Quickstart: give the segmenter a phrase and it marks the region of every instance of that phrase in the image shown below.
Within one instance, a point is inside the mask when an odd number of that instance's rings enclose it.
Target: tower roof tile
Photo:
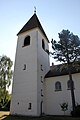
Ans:
[[[44,33],[44,29],[43,29],[41,24],[36,14],[34,14],[29,20],[18,33],[17,35],[18,35],[29,30],[33,29],[38,27],[41,31],[45,37],[48,41],[49,43],[49,41],[45,32]]]

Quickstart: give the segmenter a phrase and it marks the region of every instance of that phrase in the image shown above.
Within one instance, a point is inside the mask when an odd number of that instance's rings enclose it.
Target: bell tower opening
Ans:
[[[43,38],[42,41],[42,47],[45,51],[45,44]]]
[[[30,45],[30,36],[27,36],[24,40],[24,44],[23,45],[24,47]]]

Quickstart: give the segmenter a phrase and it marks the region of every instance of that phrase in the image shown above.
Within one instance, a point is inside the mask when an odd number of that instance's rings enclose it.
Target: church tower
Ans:
[[[34,12],[34,14],[29,20],[23,27],[19,32],[17,35],[18,35],[17,47],[16,52],[15,62],[14,71],[13,81],[12,96],[11,104],[10,109],[10,114],[15,115],[23,115],[40,116],[44,111],[44,80],[45,74],[49,71],[50,67],[49,62],[49,54],[48,56],[49,47],[48,45],[49,41],[42,27],[36,14]]]

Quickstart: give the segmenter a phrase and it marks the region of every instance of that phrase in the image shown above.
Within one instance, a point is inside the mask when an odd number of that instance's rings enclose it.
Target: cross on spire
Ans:
[[[34,5],[34,14],[36,14],[36,7]]]

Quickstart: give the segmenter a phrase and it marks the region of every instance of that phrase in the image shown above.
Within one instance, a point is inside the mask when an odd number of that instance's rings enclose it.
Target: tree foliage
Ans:
[[[72,32],[71,34],[69,30],[62,30],[61,34],[60,32],[59,35],[60,40],[58,42],[52,39],[52,42],[51,40],[53,50],[54,50],[52,54],[54,58],[55,59],[56,59],[61,62],[64,62],[69,63],[67,62],[72,63],[73,63],[79,59],[80,57],[79,58],[80,54],[80,40],[78,36],[73,34]]]
[[[69,78],[71,86],[71,92],[72,104],[73,112],[75,109],[75,100],[74,89],[72,77],[72,73],[71,72],[72,66],[74,63],[78,63],[78,62],[80,59],[80,40],[78,36],[73,34],[72,32],[71,34],[69,30],[62,30],[59,34],[58,32],[59,38],[60,40],[58,42],[52,39],[52,42],[51,40],[53,50],[52,54],[53,58],[61,62],[67,63],[66,64],[69,74]]]
[[[6,90],[4,95],[4,90],[2,88],[0,91],[0,110],[5,109],[3,108],[7,108],[6,107],[9,102],[11,98],[11,96],[10,96],[8,91]]]
[[[13,73],[11,69],[13,64],[13,63],[9,57],[5,56],[1,56],[0,59],[0,107],[2,108],[6,106],[9,100],[10,96],[9,97],[9,93],[7,89],[7,87],[8,89],[11,83]]]

